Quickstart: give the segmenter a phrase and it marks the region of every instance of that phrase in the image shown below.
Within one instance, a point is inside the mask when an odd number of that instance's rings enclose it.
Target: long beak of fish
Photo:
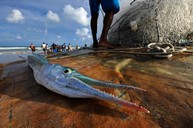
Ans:
[[[141,88],[128,85],[120,84],[116,84],[108,82],[101,81],[90,78],[79,73],[75,73],[74,76],[76,78],[82,81],[87,84],[92,85],[104,87],[113,88],[128,89],[132,90],[147,91]]]
[[[117,104],[120,104],[133,109],[140,111],[149,113],[150,112],[146,109],[142,107],[137,105],[137,104],[129,102],[127,102],[114,96],[107,93],[101,91],[90,86],[89,85],[93,85],[105,87],[119,88],[128,89],[139,90],[146,91],[142,89],[137,87],[127,86],[129,85],[116,84],[105,82],[99,81],[85,76],[78,73],[74,73],[73,75],[76,82],[77,81],[79,84],[79,86],[76,86],[76,84],[71,85],[70,88],[72,88],[80,91],[94,96],[99,99],[105,100],[113,102]],[[86,84],[90,84],[88,85]]]

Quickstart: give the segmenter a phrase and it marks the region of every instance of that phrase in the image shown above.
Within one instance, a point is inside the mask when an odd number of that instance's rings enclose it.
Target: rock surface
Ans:
[[[0,83],[0,127],[2,128],[6,127],[21,128],[25,127],[38,128],[49,128],[53,127],[58,128],[96,128],[100,127],[111,128],[161,128],[159,127],[168,128],[174,127],[177,128],[188,128],[193,127],[193,79],[192,75],[193,69],[193,56],[187,55],[176,55],[170,60],[146,58],[127,54],[108,52],[107,51],[84,54],[80,56],[54,56],[48,59],[52,63],[57,63],[77,70],[81,73],[90,77],[100,80],[126,84],[140,87],[147,90],[147,92],[126,91],[117,89],[99,88],[100,89],[118,96],[124,95],[121,98],[127,101],[134,102],[143,106],[150,110],[150,114],[138,112],[109,102],[93,99],[75,99],[62,96],[48,90],[35,82],[32,71],[25,62],[20,62],[9,64],[5,66],[1,66],[0,71],[1,76]]]
[[[116,17],[119,17],[112,26],[109,33],[109,39],[112,43],[130,47],[145,46],[150,43],[156,43],[154,42],[176,44],[188,41],[189,42],[193,42],[193,5],[192,0],[147,0],[137,1],[127,8],[125,8],[123,12]]]

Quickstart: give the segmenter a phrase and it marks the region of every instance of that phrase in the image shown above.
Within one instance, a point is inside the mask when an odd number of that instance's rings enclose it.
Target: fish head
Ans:
[[[90,85],[88,85],[78,78],[75,77],[78,76],[85,76],[79,73],[75,70],[71,68],[63,66],[56,64],[52,64],[50,65],[45,66],[44,71],[46,73],[42,73],[46,75],[43,76],[46,77],[46,83],[48,83],[47,85],[43,84],[41,85],[44,85],[49,89],[57,93],[64,95],[68,97],[75,98],[86,98],[95,97],[91,95],[90,94],[89,89],[87,88],[91,88]]]
[[[64,80],[67,79],[71,78],[72,77],[75,72],[76,74],[76,71],[75,70],[68,67],[66,67],[56,64],[54,64],[54,66],[51,72],[51,74],[56,76],[59,77],[63,78]]]
[[[128,85],[115,84],[107,82],[99,81],[86,76],[81,74],[75,70],[71,68],[62,66],[60,65],[54,64],[49,68],[52,68],[50,72],[46,75],[47,79],[51,85],[53,87],[49,88],[49,89],[55,92],[68,97],[75,98],[93,98],[110,101],[115,103],[123,105],[137,110],[145,112],[149,112],[148,110],[142,107],[135,104],[136,103],[127,102],[112,95],[100,90],[93,87],[93,85],[100,86],[98,85],[103,85],[101,86],[105,87],[123,88],[127,89]],[[132,89],[136,90],[134,89],[141,90],[138,88],[132,88]]]

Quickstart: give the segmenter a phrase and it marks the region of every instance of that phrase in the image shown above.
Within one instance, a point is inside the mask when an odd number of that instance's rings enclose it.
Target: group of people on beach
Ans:
[[[42,51],[43,49],[43,54],[46,55],[49,53],[64,52],[68,51],[72,51],[72,47],[70,43],[69,44],[67,47],[65,43],[61,44],[63,45],[58,45],[54,43],[49,47],[48,44],[47,45],[44,41],[41,45]],[[36,48],[34,44],[32,42],[30,46],[32,53],[33,54],[36,50]],[[78,47],[77,45],[76,47]]]
[[[91,13],[91,20],[90,24],[92,33],[93,41],[93,48],[104,47],[110,48],[114,48],[114,46],[107,40],[107,36],[108,32],[113,20],[114,14],[116,14],[120,9],[119,0],[89,0],[90,9]],[[67,51],[65,50],[71,51],[72,49],[71,45],[69,43],[68,48],[67,50],[66,47],[65,43],[62,45],[56,45],[54,42],[51,46],[49,50],[48,45],[43,42],[42,47],[44,54],[47,54],[49,52],[53,53],[58,52]],[[100,5],[105,13],[105,15],[103,21],[103,27],[101,35],[98,42],[97,35],[97,27]],[[30,47],[33,54],[35,51],[35,47],[33,43],[31,43]]]
[[[51,48],[52,53],[59,52],[61,52],[72,51],[72,47],[70,43],[69,43],[67,47],[65,43],[61,44],[63,45],[58,45],[54,43],[52,44],[50,50]]]

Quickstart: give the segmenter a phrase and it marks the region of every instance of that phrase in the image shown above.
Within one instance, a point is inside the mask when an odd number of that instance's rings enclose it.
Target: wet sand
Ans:
[[[118,96],[125,100],[137,103],[150,110],[151,114],[139,112],[134,110],[105,101],[93,99],[76,99],[65,97],[50,91],[38,84],[34,79],[32,70],[27,65],[24,61],[21,61],[4,65],[0,65],[0,123],[0,127],[27,127],[40,128],[44,127],[48,128],[54,127],[59,128],[63,127],[68,128],[96,128],[100,127],[111,128],[174,128],[188,128],[193,127],[193,74],[193,54],[179,54],[175,55],[170,59],[157,59],[148,57],[114,53],[102,52],[104,53],[92,53],[70,57],[62,55],[53,56],[48,59],[52,63],[57,63],[75,69],[83,74],[96,79],[110,82],[126,84],[140,87],[147,90],[147,92],[129,91],[121,90],[117,89],[99,88],[100,89]]]

